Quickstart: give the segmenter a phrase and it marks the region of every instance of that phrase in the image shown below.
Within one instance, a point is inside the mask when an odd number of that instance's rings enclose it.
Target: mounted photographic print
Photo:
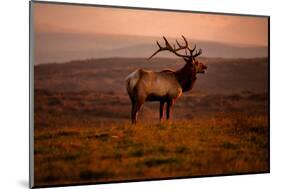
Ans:
[[[122,182],[157,180],[259,173],[269,173],[269,16],[259,16],[156,9],[58,3],[31,1],[30,6],[30,187],[43,187]]]

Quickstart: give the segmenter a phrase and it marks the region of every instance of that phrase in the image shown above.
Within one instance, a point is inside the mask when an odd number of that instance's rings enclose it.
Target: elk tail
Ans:
[[[135,70],[135,71],[131,73],[131,74],[127,76],[126,81],[126,87],[127,91],[130,96],[133,95],[133,90],[139,79],[139,70]]]

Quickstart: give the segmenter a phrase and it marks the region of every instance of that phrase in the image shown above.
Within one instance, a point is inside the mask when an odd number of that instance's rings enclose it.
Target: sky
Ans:
[[[268,19],[263,17],[236,16],[212,14],[204,14],[185,12],[157,11],[153,10],[143,10],[131,9],[111,8],[87,6],[79,6],[56,4],[34,3],[34,21],[35,41],[37,45],[36,56],[46,56],[56,49],[58,46],[68,52],[73,51],[70,46],[77,46],[85,52],[90,49],[88,41],[93,40],[95,36],[102,35],[116,36],[159,37],[164,36],[174,38],[180,38],[181,35],[185,35],[188,39],[219,42],[220,43],[245,45],[268,46]],[[116,38],[112,38],[112,45],[107,41],[108,47],[112,47],[117,45]],[[103,41],[95,42],[95,47],[104,46]],[[57,37],[62,35],[67,36],[76,36],[67,38]],[[85,39],[85,36],[92,36],[91,39]],[[123,46],[130,45],[124,42]]]
[[[268,31],[267,22],[267,18],[257,17],[234,16],[224,15],[185,13],[187,12],[154,11],[130,9],[108,8],[85,6],[78,6],[55,4],[45,4],[35,3],[35,31],[49,33],[74,33],[85,34],[96,33],[124,35],[160,36],[164,35],[174,37],[180,36],[183,32],[195,39],[207,40],[234,43],[246,44],[267,45],[267,35]]]

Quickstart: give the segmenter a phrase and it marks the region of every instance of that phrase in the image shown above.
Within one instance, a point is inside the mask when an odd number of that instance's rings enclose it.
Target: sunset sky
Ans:
[[[59,45],[63,48],[67,48],[68,44],[74,44],[72,40],[64,41],[59,38],[60,44],[54,44],[58,37],[51,39],[51,36],[64,34],[69,35],[90,36],[101,34],[129,36],[158,37],[164,36],[178,38],[183,35],[190,39],[216,42],[229,44],[267,46],[268,42],[268,19],[265,17],[235,16],[225,15],[205,14],[182,12],[158,11],[99,7],[87,6],[79,6],[55,4],[38,3],[34,3],[34,29],[36,35],[44,35],[44,37],[38,38],[37,43],[39,47],[40,54],[44,54],[45,49],[42,49],[42,43],[38,44],[40,42],[45,41],[46,46],[49,46],[50,50]],[[79,45],[83,50],[88,40],[84,43],[77,38],[75,44],[79,41]],[[53,40],[52,44],[48,43]]]
[[[267,45],[267,18],[256,17],[234,16],[203,14],[198,14],[182,12],[154,11],[143,10],[125,9],[107,8],[83,6],[78,6],[51,4],[35,4],[35,28],[36,32],[53,32],[89,34],[94,33],[116,34],[129,35],[156,36],[166,35],[172,37],[180,36],[183,32],[188,33],[189,36],[196,39],[226,42],[233,43],[248,44]]]

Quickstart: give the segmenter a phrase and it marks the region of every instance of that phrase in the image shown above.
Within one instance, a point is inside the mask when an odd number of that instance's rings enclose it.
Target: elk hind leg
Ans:
[[[132,106],[132,113],[131,111],[132,117],[132,124],[136,124],[138,115],[138,113],[140,109],[144,102],[143,98],[136,100]]]
[[[132,100],[131,116],[131,120],[132,124],[136,124],[136,101]]]

